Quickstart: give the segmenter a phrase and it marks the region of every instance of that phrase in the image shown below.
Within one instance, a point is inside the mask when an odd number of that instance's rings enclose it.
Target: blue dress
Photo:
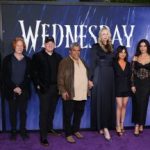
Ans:
[[[105,128],[111,128],[115,127],[115,94],[114,87],[115,89],[114,80],[113,60],[113,53],[109,53],[104,51],[100,46],[99,44],[95,44],[92,46],[91,53],[90,69],[91,71],[91,80],[93,81],[94,85],[93,89],[92,90],[91,111],[91,129],[94,130],[99,130]]]

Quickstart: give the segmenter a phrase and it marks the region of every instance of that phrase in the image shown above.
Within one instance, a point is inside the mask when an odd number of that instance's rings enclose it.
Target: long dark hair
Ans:
[[[150,42],[149,44],[148,40],[144,39],[141,39],[138,43],[137,45],[136,52],[135,56],[137,56],[141,55],[140,47],[141,43],[145,43],[147,48],[147,52],[150,56]]]
[[[128,60],[128,52],[126,47],[125,46],[121,46],[121,45],[117,47],[116,54],[116,61],[120,60],[119,59],[119,53],[120,53],[124,50],[125,50],[126,56],[124,60],[127,62]]]

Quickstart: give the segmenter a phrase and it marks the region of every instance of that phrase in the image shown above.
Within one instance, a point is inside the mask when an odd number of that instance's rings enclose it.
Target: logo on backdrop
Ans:
[[[27,44],[27,50],[30,42],[31,44],[31,48],[34,52],[36,50],[37,42],[38,39],[42,40],[41,41],[41,47],[45,46],[44,45],[44,42],[45,36],[48,36],[50,32],[51,34],[54,38],[56,42],[56,47],[61,47],[62,45],[66,48],[69,48],[69,45],[73,42],[79,42],[79,43],[83,49],[86,48],[91,48],[91,44],[89,39],[90,37],[92,41],[93,40],[92,44],[97,42],[97,35],[94,33],[98,33],[98,31],[104,26],[102,25],[89,25],[91,26],[85,25],[70,25],[52,24],[42,23],[42,21],[40,20],[36,20],[35,25],[34,27],[28,26],[27,28],[25,25],[24,20],[18,20],[18,22],[19,22],[22,34],[22,36],[25,40],[26,46]],[[116,23],[114,30],[111,29],[112,35],[112,43],[117,42],[120,44],[118,45],[124,45],[129,48],[131,47],[131,42],[135,27],[135,25],[117,25]],[[87,41],[88,38],[88,43]]]

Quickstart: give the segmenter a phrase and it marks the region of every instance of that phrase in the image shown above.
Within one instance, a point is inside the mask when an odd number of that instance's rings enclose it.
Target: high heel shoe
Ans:
[[[117,125],[116,130],[118,136],[122,136],[122,134],[123,134],[120,126],[118,126]]]
[[[143,125],[140,125],[139,130],[140,133],[143,133]]]
[[[102,129],[98,132],[103,135],[104,133],[104,131]]]
[[[125,131],[124,126],[122,121],[121,123],[121,132],[124,133]]]
[[[105,129],[104,130],[104,138],[108,141],[112,140],[111,139],[110,133],[109,132],[107,128]]]
[[[139,129],[139,125],[136,125],[134,130],[134,134],[135,136],[139,136],[139,132],[140,134]]]

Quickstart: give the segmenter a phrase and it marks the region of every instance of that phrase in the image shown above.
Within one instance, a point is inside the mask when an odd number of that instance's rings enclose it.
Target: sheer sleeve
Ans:
[[[136,74],[135,65],[135,61],[132,61],[131,64],[131,86],[135,86],[135,72]]]

